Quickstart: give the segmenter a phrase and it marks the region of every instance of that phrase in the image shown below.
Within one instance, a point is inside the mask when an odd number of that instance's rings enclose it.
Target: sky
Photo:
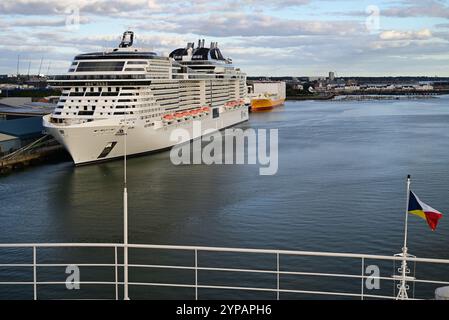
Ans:
[[[189,42],[205,39],[207,43],[217,41],[224,56],[232,58],[234,63],[251,76],[323,76],[333,71],[339,76],[449,76],[449,0],[367,0],[176,0],[0,0],[0,74],[16,74],[19,54],[20,58],[19,70],[20,74],[38,73],[43,58],[41,73],[59,74],[67,71],[72,59],[76,54],[112,49],[118,45],[122,33],[130,29],[136,33],[135,46],[166,55],[176,48],[183,47]]]

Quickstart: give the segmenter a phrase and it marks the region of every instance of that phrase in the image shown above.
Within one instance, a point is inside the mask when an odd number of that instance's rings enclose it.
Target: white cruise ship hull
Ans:
[[[123,157],[125,152],[125,141],[123,131],[123,119],[115,118],[64,126],[60,124],[56,125],[50,122],[51,115],[46,115],[44,119],[44,126],[47,132],[63,145],[70,154],[75,164],[80,165],[110,160]],[[126,144],[126,153],[130,156],[160,151],[199,137],[207,133],[220,130],[248,120],[248,109],[246,105],[236,109],[222,112],[218,118],[213,119],[211,114],[198,119],[185,120],[172,124],[164,124],[160,126],[154,126],[146,127],[142,124],[128,124]],[[173,141],[172,132],[177,129],[185,129],[189,138],[184,141]],[[201,131],[194,130],[194,122],[201,124]]]

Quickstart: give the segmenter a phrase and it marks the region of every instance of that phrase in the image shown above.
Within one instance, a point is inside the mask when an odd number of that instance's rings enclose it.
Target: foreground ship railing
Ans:
[[[198,299],[202,297],[200,293],[207,290],[251,292],[261,292],[272,295],[268,299],[280,299],[289,294],[298,294],[308,297],[322,298],[327,296],[332,298],[383,299],[396,299],[397,288],[400,278],[397,272],[403,257],[363,254],[299,251],[190,246],[128,244],[128,248],[131,252],[128,266],[130,281],[126,284],[131,288],[155,288],[190,289],[185,299]],[[7,295],[6,287],[15,286],[32,287],[33,299],[41,298],[38,293],[48,286],[67,286],[67,270],[58,273],[55,280],[41,280],[40,272],[48,274],[50,269],[68,267],[110,269],[108,275],[111,279],[97,281],[81,279],[86,278],[84,271],[80,275],[79,279],[72,278],[70,283],[82,286],[107,286],[109,299],[121,299],[121,289],[125,284],[122,275],[124,264],[119,261],[124,248],[124,244],[88,243],[34,243],[30,244],[0,244],[0,294]],[[429,265],[423,268],[425,276],[429,269],[442,268],[439,274],[449,274],[449,259],[431,259],[410,257],[406,259],[411,264]],[[73,250],[90,251],[90,259],[95,261],[100,256],[105,259],[106,263],[77,263],[73,261],[56,262],[54,256],[65,259],[74,259]],[[317,290],[305,288],[306,285],[320,283],[326,287],[331,284],[331,279],[341,279],[350,288],[358,288],[353,292],[327,289]],[[431,279],[418,279],[411,275],[406,278],[412,292],[416,284],[431,285],[430,292],[441,286],[449,285],[449,281],[439,281]],[[189,273],[176,279],[181,281],[144,281],[149,274],[157,277],[157,280],[164,278],[162,272],[181,271]],[[387,288],[393,288],[391,294],[381,294],[371,288],[367,289],[367,280],[388,282]],[[176,253],[184,253],[183,259],[190,263],[159,263]],[[240,255],[257,264],[257,267],[234,267],[238,262],[235,255]],[[216,283],[226,280],[226,276],[208,278],[202,273],[214,273],[233,275],[230,281],[238,280],[237,284]],[[360,272],[338,273],[317,270],[323,265],[331,269],[348,270],[345,266],[350,265]],[[14,281],[14,269],[20,269],[23,274],[28,274],[28,281]],[[368,266],[384,268],[381,273],[370,273]],[[285,277],[298,277],[309,278],[309,281],[286,280]],[[231,259],[230,263],[222,263],[220,255],[228,255]],[[139,294],[130,290],[130,299],[140,299]],[[150,257],[157,262],[147,263],[138,261]],[[257,285],[245,285],[251,282],[250,276],[255,277]],[[259,276],[269,276],[262,284]],[[139,254],[133,259],[132,250],[137,250]],[[15,262],[11,260],[21,258],[29,261]],[[262,262],[267,262],[271,267],[266,268]],[[432,294],[423,298],[433,299]],[[76,259],[80,261],[80,255],[75,255]],[[143,280],[138,280],[137,273]],[[244,275],[241,280],[237,275]],[[382,272],[388,274],[381,277]]]

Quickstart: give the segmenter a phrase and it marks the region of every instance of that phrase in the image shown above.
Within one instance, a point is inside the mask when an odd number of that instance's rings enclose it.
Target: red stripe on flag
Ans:
[[[432,231],[435,231],[436,228],[439,220],[442,216],[443,215],[441,213],[433,212],[426,211],[428,212],[423,212],[425,213],[427,222]]]

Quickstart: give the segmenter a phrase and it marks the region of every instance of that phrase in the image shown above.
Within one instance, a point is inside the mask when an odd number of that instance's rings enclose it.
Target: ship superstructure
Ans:
[[[249,103],[246,85],[246,75],[239,69],[233,66],[232,61],[223,57],[217,43],[212,42],[209,48],[204,47],[204,40],[200,40],[197,47],[192,43],[188,43],[186,47],[174,50],[169,57],[164,57],[152,52],[133,48],[134,32],[126,31],[118,48],[105,52],[82,54],[76,56],[67,74],[53,77],[49,85],[62,89],[62,94],[55,110],[52,114],[44,117],[44,128],[68,149],[76,165],[115,158],[124,156],[124,136],[127,131],[127,153],[131,155],[166,149],[181,141],[171,141],[170,136],[174,129],[183,128],[189,131],[191,140],[203,135],[193,132],[193,121],[200,121],[202,130],[219,130],[247,120]]]

